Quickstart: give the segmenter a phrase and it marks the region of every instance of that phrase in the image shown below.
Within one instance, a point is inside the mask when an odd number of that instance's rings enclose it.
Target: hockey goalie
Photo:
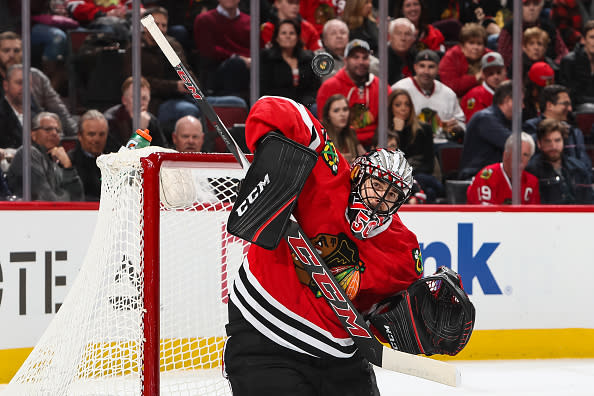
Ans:
[[[467,344],[474,325],[474,308],[463,289],[459,276],[451,269],[441,268],[433,275],[422,279],[423,264],[416,236],[402,222],[396,212],[410,195],[413,182],[412,169],[401,151],[378,149],[357,158],[350,167],[328,138],[320,123],[300,104],[285,98],[263,97],[254,104],[246,122],[246,141],[255,158],[241,189],[248,189],[243,201],[240,194],[227,226],[231,229],[238,222],[277,204],[285,195],[290,198],[282,208],[291,212],[359,312],[365,314],[378,338],[395,349],[414,354],[456,354]],[[242,237],[253,242],[234,282],[229,301],[229,321],[226,327],[228,338],[224,354],[225,370],[235,396],[252,395],[379,395],[372,366],[358,349],[315,283],[289,248],[287,242],[279,237],[283,232],[283,224],[279,221],[271,238],[261,238],[262,227]],[[296,158],[299,172],[287,172],[281,180],[291,187],[279,189],[268,175],[284,171],[286,164]],[[303,172],[299,161],[306,162],[313,158],[311,171]],[[250,173],[258,175],[257,180],[250,180]]]

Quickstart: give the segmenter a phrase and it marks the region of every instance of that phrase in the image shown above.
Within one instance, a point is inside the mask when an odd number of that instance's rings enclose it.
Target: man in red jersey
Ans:
[[[258,155],[258,143],[268,133],[274,131],[318,153],[318,159],[300,194],[293,214],[360,313],[369,314],[381,300],[406,289],[421,276],[423,269],[417,238],[401,221],[396,211],[409,196],[413,181],[411,168],[400,151],[380,149],[358,157],[350,169],[347,161],[335,149],[318,120],[302,105],[286,98],[264,97],[254,104],[246,121],[246,139],[249,149]],[[241,266],[230,293],[228,335],[224,356],[225,367],[234,395],[379,395],[372,369],[300,263],[294,259],[284,239],[274,250],[268,250],[252,244],[246,259]]]
[[[512,148],[514,135],[510,135],[507,139],[504,147],[503,160],[501,163],[496,163],[483,168],[474,178],[472,183],[467,190],[467,204],[482,204],[487,205],[508,204],[512,204]],[[521,160],[520,164],[521,172],[521,204],[540,204],[539,183],[537,177],[523,170],[535,152],[535,143],[531,136],[525,132],[521,132]]]

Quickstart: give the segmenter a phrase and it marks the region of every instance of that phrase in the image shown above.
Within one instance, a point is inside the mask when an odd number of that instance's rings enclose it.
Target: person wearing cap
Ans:
[[[455,140],[465,131],[465,117],[455,93],[444,84],[436,79],[438,73],[439,57],[433,50],[423,50],[416,55],[414,65],[415,77],[407,77],[392,85],[392,89],[398,88],[407,90],[411,96],[416,113],[420,121],[427,123],[432,127],[435,143],[444,143],[446,138]]]
[[[459,179],[464,180],[471,179],[485,166],[502,161],[505,143],[506,139],[512,134],[511,127],[513,108],[512,82],[508,80],[501,83],[494,93],[492,105],[474,114],[467,126],[464,138],[464,145],[459,166]]]
[[[523,123],[529,119],[540,116],[543,109],[540,108],[540,100],[544,87],[553,84],[555,81],[555,73],[549,64],[542,62],[535,62],[530,68],[524,81],[524,97],[522,115]]]
[[[496,52],[488,52],[481,59],[482,84],[473,88],[465,94],[461,100],[461,106],[466,118],[467,122],[471,119],[472,115],[477,112],[492,105],[494,91],[501,83],[507,79],[506,69],[501,55]]]
[[[404,78],[413,76],[414,59],[417,52],[415,44],[416,40],[416,29],[413,23],[408,19],[403,17],[394,20],[390,22],[389,29],[388,56],[388,84],[393,84]]]
[[[335,75],[344,65],[344,55],[346,47],[349,41],[349,29],[345,22],[337,18],[328,20],[324,25],[321,36],[322,44],[322,48],[314,51],[316,55],[325,52],[332,56],[334,63],[333,70],[328,74],[320,77],[322,82]],[[379,75],[379,59],[376,57],[370,54],[370,72],[376,75]]]
[[[447,50],[440,63],[439,72],[440,80],[454,91],[460,99],[472,88],[482,83],[481,60],[484,54],[491,51],[486,48],[487,33],[484,27],[476,23],[466,23],[460,31],[460,43]]]
[[[594,64],[594,20],[590,20],[584,24],[581,42],[576,45],[573,51],[563,58],[560,65],[559,82],[569,88],[572,101],[578,112],[581,106],[591,112],[594,110],[594,80],[593,76]]]
[[[346,65],[334,75],[323,83],[318,91],[316,102],[318,113],[318,119],[322,119],[322,111],[327,100],[331,96],[338,93],[348,98],[351,115],[351,125],[355,130],[360,143],[368,149],[371,145],[377,128],[379,107],[378,97],[381,91],[388,95],[391,91],[389,86],[380,87],[379,78],[369,72],[370,62],[370,48],[367,42],[355,38],[346,45],[344,57]]]
[[[528,120],[523,125],[523,130],[531,134],[536,139],[536,135],[539,124],[546,119],[552,119],[567,124],[567,133],[564,139],[564,144],[563,151],[567,156],[579,160],[589,168],[592,166],[591,160],[586,150],[583,133],[580,129],[575,126],[568,123],[568,116],[572,110],[572,104],[568,89],[561,85],[555,84],[544,87],[540,101],[541,115]]]

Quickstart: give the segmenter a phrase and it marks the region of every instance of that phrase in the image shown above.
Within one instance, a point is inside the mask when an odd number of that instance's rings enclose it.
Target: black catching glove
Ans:
[[[468,342],[473,329],[475,316],[475,309],[464,290],[459,276],[454,270],[441,266],[434,275],[416,281],[405,291],[399,293],[387,299],[378,305],[368,318],[372,325],[380,332],[393,348],[408,353],[429,355],[436,354],[455,355],[462,350]]]

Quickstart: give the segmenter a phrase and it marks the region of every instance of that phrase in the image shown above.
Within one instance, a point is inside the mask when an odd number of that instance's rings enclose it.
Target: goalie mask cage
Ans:
[[[222,373],[222,354],[224,346],[228,291],[233,275],[247,253],[247,243],[226,233],[226,221],[244,172],[232,155],[179,153],[155,147],[101,156],[98,160],[102,175],[102,192],[96,228],[81,269],[64,303],[32,352],[5,390],[4,395],[230,395],[230,388]]]

